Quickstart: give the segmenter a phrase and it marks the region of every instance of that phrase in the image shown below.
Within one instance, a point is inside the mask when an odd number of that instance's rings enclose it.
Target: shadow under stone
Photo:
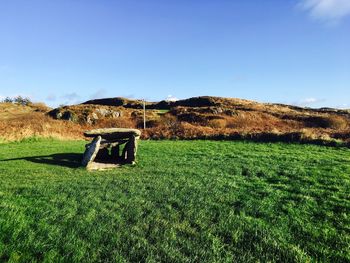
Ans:
[[[0,162],[4,162],[18,160],[24,160],[36,163],[48,164],[53,165],[62,166],[72,168],[77,168],[82,166],[81,164],[82,156],[84,155],[77,153],[58,153],[56,154],[49,155],[35,156],[25,157],[8,159],[0,160]]]

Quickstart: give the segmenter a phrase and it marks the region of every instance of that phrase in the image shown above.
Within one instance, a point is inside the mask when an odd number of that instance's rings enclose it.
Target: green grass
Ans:
[[[350,174],[350,150],[345,148],[332,148],[319,146],[288,144],[268,144],[237,142],[197,141],[142,141],[139,148],[138,164],[104,172],[88,172],[78,166],[84,146],[83,141],[62,141],[33,139],[17,143],[0,144],[0,261],[23,262],[39,261],[54,262],[121,262],[125,261],[206,262],[350,262],[349,182]]]
[[[157,110],[158,115],[163,115],[169,112],[169,110],[165,109],[159,109],[161,110]]]

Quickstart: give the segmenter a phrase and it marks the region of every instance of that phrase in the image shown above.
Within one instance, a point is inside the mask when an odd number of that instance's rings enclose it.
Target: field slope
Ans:
[[[0,261],[24,262],[37,261],[89,262],[102,261],[107,262],[140,261],[189,262],[194,261],[225,262],[304,262],[311,261],[350,262],[350,217],[350,150],[345,148],[333,148],[309,145],[206,141],[142,141],[139,149],[138,164],[106,172],[88,172],[78,166],[84,146],[84,141],[59,141],[46,139],[0,144]]]

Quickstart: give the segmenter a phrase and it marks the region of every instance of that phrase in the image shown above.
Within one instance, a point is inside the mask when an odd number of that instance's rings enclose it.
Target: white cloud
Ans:
[[[312,18],[334,24],[338,23],[343,17],[350,15],[350,0],[300,0],[298,6],[309,13]]]
[[[166,101],[175,102],[173,101],[178,101],[179,99],[172,95],[168,95],[166,99]]]

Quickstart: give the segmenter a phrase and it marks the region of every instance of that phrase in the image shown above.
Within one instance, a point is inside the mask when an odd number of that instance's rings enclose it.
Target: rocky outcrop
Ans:
[[[123,111],[121,108],[104,106],[90,105],[77,105],[75,106],[68,106],[57,108],[49,112],[48,111],[48,115],[55,119],[61,120],[65,120],[80,123],[94,124],[97,120],[104,119],[115,119],[123,116]]]

